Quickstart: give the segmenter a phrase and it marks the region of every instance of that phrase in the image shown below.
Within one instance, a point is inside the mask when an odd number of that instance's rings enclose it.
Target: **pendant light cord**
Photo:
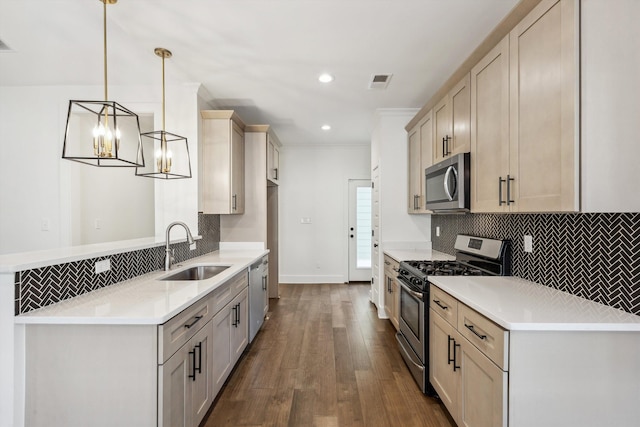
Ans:
[[[165,55],[162,55],[162,130],[165,131]]]
[[[102,0],[103,4],[103,40],[104,52],[103,56],[104,62],[104,98],[106,102],[108,99],[108,95],[107,72],[107,21],[106,17],[107,13],[107,0]]]

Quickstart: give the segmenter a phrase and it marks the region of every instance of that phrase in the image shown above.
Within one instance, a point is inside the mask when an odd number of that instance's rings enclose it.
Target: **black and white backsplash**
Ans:
[[[145,249],[39,268],[17,272],[15,280],[15,315],[21,314],[90,292],[94,290],[164,268],[165,246]],[[181,262],[217,250],[220,242],[220,215],[210,215],[198,214],[198,233],[203,237],[197,243],[196,250],[191,251],[187,242],[170,245],[175,251],[176,262]],[[110,259],[111,270],[98,274],[95,273],[95,262]]]
[[[454,254],[454,243],[457,234],[467,234],[499,239],[511,239],[513,246],[513,275],[630,312],[640,315],[640,213],[588,213],[584,214],[492,214],[432,215],[431,233],[434,250]],[[533,239],[533,253],[524,253],[523,235],[531,235]],[[436,236],[436,227],[440,227],[441,236]]]

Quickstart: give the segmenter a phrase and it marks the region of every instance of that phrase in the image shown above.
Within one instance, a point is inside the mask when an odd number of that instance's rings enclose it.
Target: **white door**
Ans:
[[[349,180],[349,221],[347,233],[349,244],[349,282],[364,281],[368,282],[371,281],[371,232],[372,228],[371,223],[372,203],[371,180]]]

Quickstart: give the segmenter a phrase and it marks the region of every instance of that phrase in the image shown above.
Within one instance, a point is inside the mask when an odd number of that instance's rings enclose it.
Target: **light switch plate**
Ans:
[[[533,249],[532,246],[532,236],[530,235],[525,235],[524,238],[524,251],[530,253],[531,253]]]

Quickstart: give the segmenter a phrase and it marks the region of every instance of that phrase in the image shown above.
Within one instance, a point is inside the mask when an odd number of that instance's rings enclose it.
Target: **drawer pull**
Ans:
[[[189,324],[185,324],[184,327],[188,329],[195,325],[199,320],[203,318],[203,316],[201,315],[197,316],[195,316],[194,320]]]
[[[473,334],[480,338],[480,339],[485,340],[487,336],[486,335],[482,335],[475,331],[474,326],[472,325],[467,325],[465,322],[465,327],[470,330]]]
[[[447,306],[440,304],[442,303],[438,300],[433,300],[436,305],[444,310],[447,310],[448,308]]]

